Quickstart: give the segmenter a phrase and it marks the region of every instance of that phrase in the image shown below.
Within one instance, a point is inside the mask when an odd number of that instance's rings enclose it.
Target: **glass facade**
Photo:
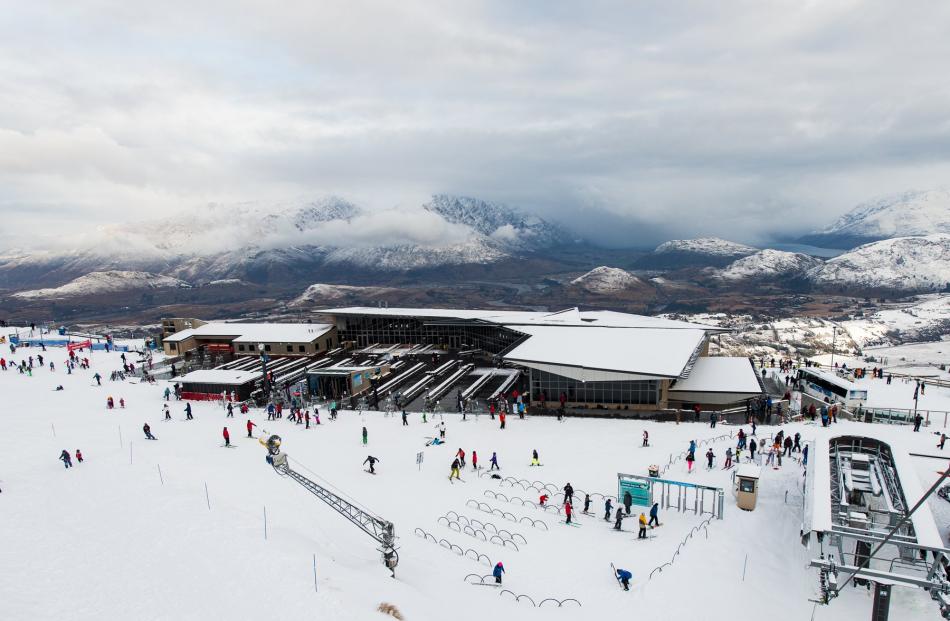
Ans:
[[[596,404],[639,405],[658,405],[660,393],[659,380],[621,381],[585,382],[543,371],[531,370],[531,392],[533,400],[540,401],[543,393],[547,401],[556,404],[563,392],[566,396],[568,402]]]
[[[341,317],[339,336],[341,341],[354,341],[359,348],[366,347],[377,343],[386,345],[405,344],[427,344],[456,350],[461,349],[479,349],[494,354],[500,354],[525,336],[501,326],[476,322],[450,322],[411,317],[389,317],[372,315],[359,317]]]

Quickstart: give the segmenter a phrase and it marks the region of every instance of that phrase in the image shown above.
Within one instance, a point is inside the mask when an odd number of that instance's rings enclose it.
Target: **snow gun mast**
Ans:
[[[396,550],[394,528],[393,524],[351,503],[292,469],[288,462],[288,455],[280,450],[281,440],[276,434],[259,441],[268,449],[267,461],[279,475],[290,477],[358,527],[380,544],[379,550],[382,556],[383,564],[395,575],[395,568],[398,563],[398,554]]]

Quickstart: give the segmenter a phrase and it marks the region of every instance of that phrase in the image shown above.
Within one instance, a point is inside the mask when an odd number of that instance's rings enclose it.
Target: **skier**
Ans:
[[[461,467],[464,468],[466,462],[465,461],[465,453],[463,449],[459,448],[456,455]]]
[[[97,372],[93,376],[97,383],[97,385],[101,386],[101,375]]]
[[[623,503],[626,515],[630,515],[632,502],[633,501],[631,493],[629,491],[625,491],[623,497]]]
[[[305,421],[305,429],[309,429],[310,427],[310,417],[309,410],[307,410],[304,415]]]
[[[644,513],[642,511],[638,520],[639,524],[639,528],[638,539],[646,539],[647,537],[646,533],[647,527],[647,519]]]
[[[124,398],[120,398],[120,408],[123,409],[125,408],[125,403]]]
[[[233,417],[233,405],[230,401],[227,404],[227,413],[226,417]]]
[[[572,514],[573,510],[571,502],[564,502],[564,510],[566,518],[566,524],[572,524]]]
[[[108,396],[107,399],[107,408],[109,409],[113,409],[114,407],[114,401],[112,396]]]
[[[375,475],[375,471],[374,467],[376,462],[380,461],[379,459],[369,455],[363,463],[363,465],[369,464],[369,468],[368,472]]]
[[[248,418],[246,425],[247,433],[247,437],[249,438],[253,438],[252,431],[253,427],[257,425],[254,423],[249,419]]]
[[[547,501],[549,497],[547,493],[542,493],[540,497],[539,498],[539,505],[543,507],[545,506]]]
[[[150,427],[147,422],[143,426],[143,431],[146,439],[151,440],[156,440],[156,438],[151,434]]]
[[[914,417],[914,424],[913,431],[918,433],[923,420],[923,418],[918,412]]]
[[[755,461],[755,454],[757,446],[756,442],[753,439],[753,441],[749,443],[750,458],[750,462]]]
[[[457,458],[453,460],[451,467],[451,471],[449,477],[450,483],[453,478],[460,480],[460,472],[459,474],[460,466]]]
[[[629,591],[629,583],[632,578],[632,574],[628,571],[623,569],[617,569],[616,574],[618,579],[622,585],[625,591]]]
[[[193,420],[192,411],[192,409],[190,403],[186,403],[185,411],[186,415],[186,420]]]
[[[170,412],[169,407],[166,403],[164,406],[164,418],[167,422],[167,420],[171,420],[171,416]]]
[[[609,522],[612,510],[612,501],[609,497],[605,501],[605,515],[604,520]]]
[[[495,566],[492,573],[495,579],[495,584],[502,584],[502,574],[506,572],[502,563],[503,562],[498,562]]]
[[[505,412],[501,412],[499,415],[500,427],[500,429],[505,429],[506,420],[506,416]]]
[[[643,435],[642,446],[644,447],[648,447],[649,445],[649,435],[647,430],[643,430]]]
[[[691,473],[692,469],[693,463],[695,459],[694,453],[691,451],[687,453],[686,460],[688,467],[688,472]]]
[[[654,525],[659,526],[660,524],[658,520],[658,514],[659,506],[656,501],[652,506],[650,510],[650,517],[648,525],[652,527]]]
[[[794,436],[793,448],[792,451],[795,452],[801,452],[801,448],[800,444],[801,434],[797,431]]]
[[[574,490],[570,483],[568,482],[563,489],[564,495],[564,504],[570,504],[573,500],[573,496]]]
[[[78,463],[82,463],[83,461],[83,457],[81,452],[78,448],[76,451],[76,459]]]
[[[937,446],[941,451],[942,449],[943,451],[947,436],[946,433],[941,433],[941,437],[939,442]]]
[[[164,395],[165,401],[169,401],[171,392],[169,387],[166,387],[164,391]]]
[[[446,429],[444,421],[439,423],[439,431],[440,439],[444,440],[446,435]]]
[[[230,447],[230,437],[229,432],[227,427],[223,427],[223,436],[225,443],[224,447]]]
[[[616,511],[614,529],[618,531],[622,529],[622,522],[625,516],[624,512],[622,507],[618,507]]]
[[[368,443],[368,432],[366,427],[364,426],[362,429],[362,443],[365,447]]]
[[[404,426],[408,426],[407,412],[404,409],[402,412],[402,425]]]
[[[532,460],[530,465],[533,466],[540,466],[538,453],[536,449],[535,448],[532,452]]]
[[[585,494],[584,505],[583,513],[588,514],[589,514],[589,512],[591,501],[590,496],[589,494]]]
[[[64,449],[61,453],[59,459],[63,461],[65,470],[72,467],[72,463],[71,458],[69,452]]]
[[[803,461],[802,459],[802,464],[807,467],[808,453],[808,445],[806,445],[803,450],[802,453]]]
[[[783,441],[783,450],[782,454],[791,456],[793,446],[793,442],[792,437],[786,436]]]
[[[490,471],[496,469],[500,470],[500,468],[498,464],[497,456],[496,452],[493,452],[490,462],[491,464]]]
[[[477,471],[478,469],[477,461],[478,457],[477,458],[477,453],[474,449],[472,452],[472,458],[473,470]]]

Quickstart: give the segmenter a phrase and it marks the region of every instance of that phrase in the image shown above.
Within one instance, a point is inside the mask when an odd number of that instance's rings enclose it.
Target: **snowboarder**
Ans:
[[[495,566],[493,570],[492,574],[495,579],[495,584],[502,584],[502,574],[506,572],[502,563],[503,562],[498,562]]]
[[[76,459],[78,463],[82,463],[83,461],[83,457],[81,451],[82,450],[77,449],[76,452]]]
[[[257,424],[253,423],[249,418],[246,424],[247,434],[248,439],[249,438],[253,438],[252,431],[253,427],[257,426],[255,425]]]
[[[570,483],[568,482],[563,489],[564,495],[564,504],[570,504],[573,500],[573,496],[574,490]]]
[[[63,449],[59,458],[64,464],[65,469],[72,467],[71,457],[68,451]]]
[[[639,524],[639,528],[638,539],[646,539],[647,537],[646,533],[647,527],[648,522],[645,514],[642,511],[638,520]]]
[[[623,569],[617,569],[616,572],[617,578],[623,587],[625,591],[629,591],[629,583],[632,578],[632,574],[628,571]]]
[[[491,464],[490,470],[494,470],[496,469],[500,470],[500,468],[498,464],[497,456],[496,452],[493,452],[490,462]]]
[[[449,477],[450,482],[454,478],[460,480],[460,465],[457,458],[453,460],[451,467],[451,471]]]
[[[362,443],[365,447],[368,443],[368,432],[366,427],[364,426],[362,429]]]
[[[652,506],[650,510],[650,518],[647,526],[653,527],[654,525],[659,526],[658,515],[659,506],[656,501]]]
[[[604,520],[609,522],[612,510],[612,501],[609,497],[605,501],[605,515]]]
[[[573,510],[571,502],[566,501],[564,504],[564,510],[566,518],[566,524],[572,524],[572,516]]]
[[[226,447],[230,447],[230,437],[229,432],[227,427],[223,427],[223,437],[225,442],[224,446]]]
[[[186,415],[186,420],[193,420],[192,411],[192,409],[190,403],[186,403],[185,411]]]
[[[532,460],[530,465],[533,466],[540,466],[538,452],[535,448],[532,452]]]
[[[369,468],[368,472],[375,475],[375,469],[374,467],[376,462],[381,461],[373,456],[369,455],[363,463],[363,465],[369,464]]]
[[[156,438],[151,434],[150,427],[147,422],[143,426],[143,431],[146,439],[151,440],[155,440]]]

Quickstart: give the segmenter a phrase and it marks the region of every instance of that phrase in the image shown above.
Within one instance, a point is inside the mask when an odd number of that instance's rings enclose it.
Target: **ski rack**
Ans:
[[[384,565],[395,575],[395,568],[398,564],[398,555],[395,543],[394,525],[390,522],[372,514],[335,494],[294,470],[289,466],[287,454],[279,451],[279,437],[275,448],[272,439],[277,436],[271,436],[266,445],[270,453],[268,461],[279,475],[288,476],[350,521],[379,543]]]

